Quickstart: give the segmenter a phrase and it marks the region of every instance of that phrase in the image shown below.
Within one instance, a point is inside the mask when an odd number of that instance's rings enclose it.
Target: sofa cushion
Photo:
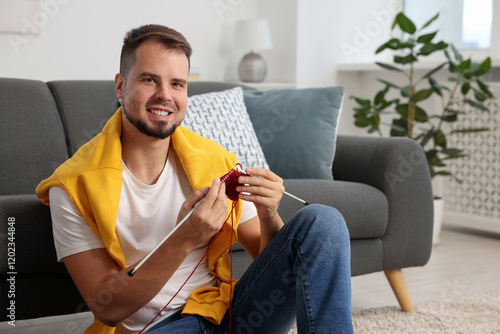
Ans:
[[[222,146],[227,150],[236,154],[238,162],[242,164],[242,168],[251,167],[269,168],[253,127],[247,112],[243,97],[243,92],[241,86],[231,89],[218,92],[196,95],[189,97],[186,115],[183,121],[182,125],[206,138],[213,140]]]
[[[344,93],[344,87],[327,87],[325,88],[291,89],[263,91],[244,91],[244,97],[246,106],[267,160],[272,170],[284,179],[297,178],[297,179],[306,178],[333,180],[332,169],[340,109]]]
[[[389,210],[387,197],[379,190],[371,186],[361,183],[340,181],[285,179],[284,184],[286,191],[311,203],[325,204],[336,208],[343,215],[350,233],[350,239],[364,239],[379,238],[384,235],[387,227],[389,218],[388,214]],[[283,220],[287,220],[298,210],[303,207],[303,204],[284,195],[279,207],[279,212]]]
[[[0,78],[0,112],[1,116],[0,129],[0,171],[0,195],[13,194],[33,194],[36,186],[43,179],[49,176],[59,164],[66,160],[68,156],[64,132],[57,109],[49,90],[44,82],[32,80]]]

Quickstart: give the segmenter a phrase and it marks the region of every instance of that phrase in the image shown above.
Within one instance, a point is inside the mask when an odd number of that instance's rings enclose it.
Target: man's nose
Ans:
[[[160,85],[156,94],[156,98],[160,101],[165,102],[172,101],[172,97],[169,86],[161,85],[161,87]]]

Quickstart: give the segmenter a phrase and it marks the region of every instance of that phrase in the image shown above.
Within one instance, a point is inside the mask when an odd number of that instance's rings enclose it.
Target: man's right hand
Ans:
[[[220,230],[228,213],[227,202],[227,198],[225,192],[225,184],[220,182],[220,179],[216,178],[212,183],[211,187],[207,187],[193,193],[183,204],[178,216],[177,222],[179,222],[192,210],[199,201],[203,200],[184,224],[185,226],[179,228],[179,235],[183,237],[188,237],[192,240],[194,247],[199,245],[208,243],[213,236]]]

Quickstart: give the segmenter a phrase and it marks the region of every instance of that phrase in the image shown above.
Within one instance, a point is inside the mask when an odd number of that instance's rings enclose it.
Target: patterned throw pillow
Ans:
[[[228,90],[197,95],[189,97],[186,115],[181,125],[206,138],[213,140],[222,146],[227,150],[236,154],[238,162],[242,165],[243,169],[248,167],[269,168],[269,167],[246,109],[243,96],[243,91],[241,87],[238,87]]]

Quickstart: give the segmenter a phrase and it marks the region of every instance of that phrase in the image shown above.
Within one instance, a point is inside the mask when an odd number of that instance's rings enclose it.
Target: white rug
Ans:
[[[354,312],[353,317],[354,334],[393,333],[403,334],[408,333],[414,334],[445,333],[481,334],[500,333],[500,294],[490,294],[488,295],[477,295],[470,297],[431,301],[415,305],[416,313],[404,313],[397,307],[383,307]]]
[[[406,313],[401,311],[399,307],[383,307],[353,312],[353,325],[355,334],[443,334],[487,334],[500,333],[500,294],[490,294],[488,295],[477,295],[470,297],[430,301],[415,305],[416,313]],[[288,334],[297,334],[295,325]]]

